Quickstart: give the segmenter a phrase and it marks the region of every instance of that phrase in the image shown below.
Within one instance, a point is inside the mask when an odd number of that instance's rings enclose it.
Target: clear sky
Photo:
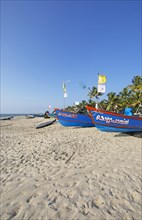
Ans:
[[[66,106],[71,105],[76,101],[88,100],[88,90],[81,87],[80,82],[84,83],[88,87],[97,86],[98,77],[97,73],[105,74],[107,78],[106,93],[101,97],[106,99],[106,94],[110,92],[114,92],[118,93],[126,86],[131,83],[134,76],[141,74],[141,0],[136,0],[88,1],[75,0],[69,1],[46,1],[29,1],[25,1],[1,0],[1,113],[36,113],[48,110],[49,104],[54,108],[63,108],[63,94],[62,81],[71,80],[66,84],[68,96],[65,100]]]

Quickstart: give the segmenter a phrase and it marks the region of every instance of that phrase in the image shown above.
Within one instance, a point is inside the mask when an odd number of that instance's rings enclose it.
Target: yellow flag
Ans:
[[[98,84],[105,84],[106,82],[106,76],[104,75],[98,75]]]

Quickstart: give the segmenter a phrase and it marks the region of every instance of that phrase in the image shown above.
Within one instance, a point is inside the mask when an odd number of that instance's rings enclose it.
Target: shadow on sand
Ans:
[[[131,136],[139,138],[142,138],[142,132],[138,132],[134,133],[131,132],[127,133],[120,133],[114,136],[117,137],[122,137]]]

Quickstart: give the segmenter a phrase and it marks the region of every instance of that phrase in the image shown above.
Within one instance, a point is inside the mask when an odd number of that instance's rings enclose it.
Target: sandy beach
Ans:
[[[1,151],[0,155],[1,165],[0,167],[1,171],[0,179],[1,178],[0,196],[1,200],[0,207],[0,220],[57,220],[59,219],[64,220],[70,219],[75,220],[133,220],[140,220],[142,216],[142,138],[120,133],[104,133],[98,130],[94,127],[90,128],[83,128],[63,127],[57,121],[50,126],[39,129],[34,128],[40,122],[44,122],[51,119],[34,118],[29,120],[24,117],[16,117],[10,120],[4,121],[0,121],[1,135]]]

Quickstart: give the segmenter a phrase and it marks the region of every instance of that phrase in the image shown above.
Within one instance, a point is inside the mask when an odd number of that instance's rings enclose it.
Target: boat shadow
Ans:
[[[130,133],[120,133],[115,135],[115,137],[122,137],[131,136],[139,138],[142,138],[142,132],[138,132],[134,133],[128,132]]]

